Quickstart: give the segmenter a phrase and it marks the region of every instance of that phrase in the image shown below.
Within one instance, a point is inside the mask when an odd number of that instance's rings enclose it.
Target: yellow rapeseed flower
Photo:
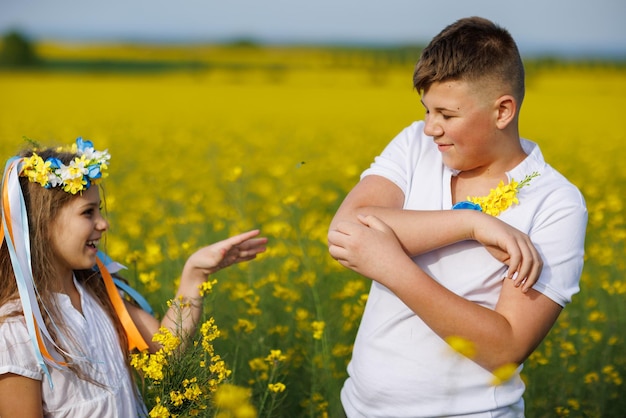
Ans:
[[[568,399],[567,404],[574,410],[579,410],[580,408],[580,401],[577,399]]]
[[[223,415],[218,414],[218,416],[237,418],[255,418],[257,415],[255,410],[250,403],[251,390],[246,388],[229,384],[222,384],[217,390],[213,398],[213,403]]]
[[[174,335],[169,329],[164,327],[160,327],[157,333],[153,336],[152,340],[160,344],[164,353],[168,354],[172,352],[177,348],[178,348],[181,342],[180,338]]]
[[[211,359],[211,364],[209,367],[209,369],[215,376],[213,380],[215,384],[219,384],[225,380],[225,379],[231,375],[232,371],[226,367],[226,365],[219,355],[214,355]]]
[[[282,354],[282,350],[270,350],[270,354],[265,358],[265,361],[269,363],[274,363],[274,364],[285,361],[286,360],[286,356]]]
[[[313,338],[317,340],[321,340],[322,338],[325,326],[325,322],[323,321],[313,321],[311,325],[311,326],[313,330]]]
[[[270,392],[277,393],[281,393],[285,391],[286,387],[283,383],[278,382],[276,383],[272,383],[268,384],[268,389]]]
[[[491,189],[491,190],[488,196],[480,197],[467,197],[467,200],[475,204],[479,205],[484,213],[494,216],[497,216],[514,204],[518,204],[519,202],[517,195],[520,189],[525,186],[528,185],[531,180],[539,175],[537,172],[527,175],[520,183],[511,178],[510,183],[505,185],[501,180],[496,189]]]
[[[174,406],[181,406],[183,403],[185,399],[184,395],[182,394],[178,391],[171,391],[170,394],[170,398]]]
[[[257,326],[250,321],[246,319],[239,318],[237,322],[233,327],[235,331],[242,331],[243,333],[250,334],[256,327]]]
[[[149,293],[155,292],[161,288],[161,284],[157,279],[156,272],[153,271],[149,272],[143,272],[139,273],[139,280],[143,285],[146,292]]]
[[[361,280],[349,280],[344,286],[341,291],[334,294],[332,298],[345,299],[350,298],[360,293],[364,293],[366,290],[365,282]]]
[[[611,365],[608,365],[603,367],[602,372],[604,376],[604,380],[607,382],[613,383],[615,385],[620,386],[623,382],[622,378],[617,370],[615,370],[615,367]]]
[[[284,337],[289,331],[289,327],[288,326],[280,325],[275,325],[275,326],[269,329],[267,333],[271,335],[274,334]]]
[[[445,340],[453,350],[462,355],[470,359],[475,357],[476,353],[476,348],[473,342],[461,337],[457,336],[450,336],[445,338]]]
[[[249,368],[253,371],[267,371],[269,367],[266,361],[262,358],[258,357],[248,361]]]
[[[591,384],[599,382],[600,378],[598,373],[596,372],[590,372],[585,375],[584,380],[585,384]]]
[[[156,404],[151,410],[149,413],[149,417],[152,418],[168,418],[171,416],[168,409],[165,406],[160,403],[160,398],[156,398]]]
[[[22,170],[23,173],[27,174],[29,181],[38,183],[42,186],[46,186],[49,180],[48,175],[48,171],[51,164],[49,161],[45,162],[40,156],[35,153],[31,157],[25,158],[23,163]]]
[[[156,381],[160,381],[164,378],[163,368],[167,363],[167,359],[161,349],[157,353],[149,354],[148,361],[142,369],[145,375],[149,378]]]
[[[492,372],[493,376],[494,376],[491,383],[495,386],[503,384],[514,376],[518,368],[518,365],[514,363],[509,363],[499,367]]]
[[[205,296],[207,294],[211,293],[213,289],[213,286],[218,283],[217,279],[212,279],[214,280],[207,280],[202,283],[199,287],[200,293],[201,296]]]
[[[568,408],[560,406],[557,406],[555,409],[556,416],[561,417],[566,417],[570,415],[570,411]]]

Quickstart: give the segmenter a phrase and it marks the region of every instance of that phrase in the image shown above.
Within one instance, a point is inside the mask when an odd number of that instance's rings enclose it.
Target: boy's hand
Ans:
[[[390,274],[390,266],[395,267],[401,265],[403,261],[412,262],[405,252],[392,229],[375,215],[357,215],[360,223],[348,222],[341,222],[337,224],[335,229],[331,230],[328,235],[329,245],[329,253],[342,265],[364,276],[384,284],[384,280],[394,276]]]
[[[472,238],[483,245],[493,257],[509,266],[505,279],[512,279],[516,287],[520,287],[525,294],[537,281],[543,267],[543,262],[537,250],[528,235],[507,224],[499,219],[489,215],[479,216],[479,222],[473,225]]]

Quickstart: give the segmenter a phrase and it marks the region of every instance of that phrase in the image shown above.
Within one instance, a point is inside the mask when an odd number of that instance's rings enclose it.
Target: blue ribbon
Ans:
[[[113,280],[117,288],[123,291],[130,297],[145,311],[154,316],[154,310],[146,299],[136,290],[122,280],[114,277]],[[97,255],[111,273],[115,273],[120,270],[127,268],[124,266],[114,261],[105,253],[99,250]]]

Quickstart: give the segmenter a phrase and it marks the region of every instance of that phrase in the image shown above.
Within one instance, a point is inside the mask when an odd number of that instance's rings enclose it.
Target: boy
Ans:
[[[347,417],[421,417],[444,416],[483,417],[524,417],[523,383],[519,375],[522,363],[548,333],[562,309],[579,289],[587,214],[584,199],[576,188],[544,161],[537,145],[518,136],[518,116],[524,93],[524,70],[517,46],[508,31],[485,19],[474,17],[459,20],[439,33],[423,51],[414,73],[414,85],[427,112],[424,121],[414,123],[399,134],[375,160],[343,202],[332,221],[328,234],[330,254],[345,266],[373,280],[341,396]],[[501,375],[502,370],[511,370],[510,378],[495,385],[494,374]]]

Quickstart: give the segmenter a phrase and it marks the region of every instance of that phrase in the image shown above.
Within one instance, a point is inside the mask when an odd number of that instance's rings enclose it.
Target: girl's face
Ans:
[[[71,277],[72,270],[89,269],[96,265],[97,247],[103,234],[108,228],[108,223],[103,217],[100,211],[100,203],[99,188],[93,184],[89,189],[73,198],[60,210],[57,218],[53,221],[51,231],[51,241],[57,267],[60,274]]]
[[[426,109],[425,126],[424,132],[433,138],[442,154],[443,162],[450,168],[463,171],[467,171],[487,169],[497,158],[497,147],[494,142],[495,122],[497,115],[497,109],[484,93],[474,91],[466,81],[447,81],[433,84],[422,96],[422,103]]]

